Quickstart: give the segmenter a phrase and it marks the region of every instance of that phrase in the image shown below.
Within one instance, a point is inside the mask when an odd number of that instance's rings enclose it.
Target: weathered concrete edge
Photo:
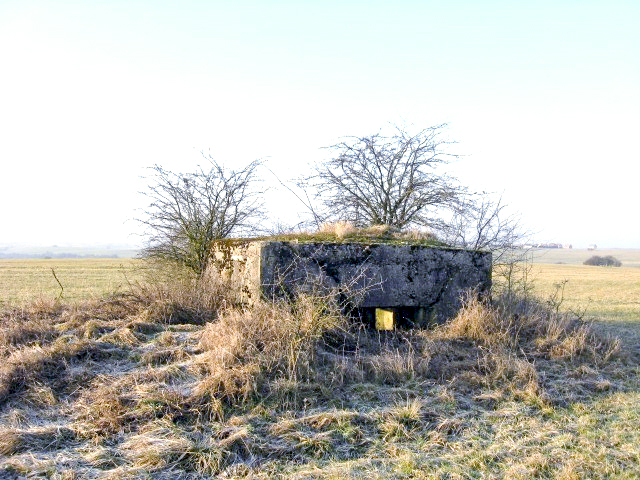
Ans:
[[[264,247],[269,244],[275,244],[281,248],[294,248],[299,246],[303,248],[316,247],[325,249],[334,247],[341,248],[355,247],[357,249],[382,246],[394,250],[403,250],[416,248],[420,251],[441,252],[463,252],[471,255],[473,259],[483,258],[480,262],[472,261],[473,265],[477,270],[486,272],[486,277],[476,283],[486,295],[490,291],[491,283],[491,252],[458,248],[412,244],[392,244],[381,242],[300,242],[262,239],[258,240],[244,239],[230,239],[218,242],[212,251],[215,256],[214,263],[218,271],[229,281],[232,289],[234,284],[240,300],[247,303],[251,303],[261,297],[265,298],[270,286],[265,277],[270,277],[262,270],[266,263],[265,256],[270,249]],[[460,294],[461,288],[447,296],[446,304],[459,303],[456,297]],[[248,254],[249,249],[254,252],[253,256]],[[237,249],[245,254],[239,255]],[[445,306],[438,305],[438,310]],[[454,306],[448,304],[447,309]],[[253,261],[247,266],[249,260]],[[244,268],[238,264],[244,264]]]

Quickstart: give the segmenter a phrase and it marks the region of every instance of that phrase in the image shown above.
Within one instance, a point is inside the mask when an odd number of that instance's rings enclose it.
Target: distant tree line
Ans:
[[[0,258],[5,259],[26,259],[30,258],[35,259],[51,259],[94,258],[121,258],[115,254],[108,255],[96,254],[86,254],[64,253],[59,253],[45,252],[40,254],[18,253],[0,253]]]

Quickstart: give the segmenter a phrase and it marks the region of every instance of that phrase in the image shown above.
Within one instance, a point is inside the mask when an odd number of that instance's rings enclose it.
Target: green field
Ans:
[[[551,295],[556,289],[557,283],[565,281],[563,307],[577,311],[584,311],[591,317],[598,319],[612,321],[640,321],[640,268],[624,267],[619,268],[578,265],[535,264],[532,269],[532,276],[535,292],[544,297]]]
[[[4,259],[0,260],[0,304],[12,304],[28,302],[32,300],[58,298],[61,293],[64,300],[75,301],[93,298],[120,291],[128,287],[128,282],[137,279],[136,266],[140,263],[134,259]]]

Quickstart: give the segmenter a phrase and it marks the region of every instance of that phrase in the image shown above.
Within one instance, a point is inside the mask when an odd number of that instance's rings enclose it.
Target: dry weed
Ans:
[[[524,351],[536,355],[543,354],[554,359],[573,359],[582,355],[596,361],[607,361],[619,351],[620,345],[618,340],[598,335],[589,324],[569,313],[557,312],[532,299],[526,300],[504,296],[498,298],[490,305],[473,295],[465,297],[462,309],[452,321],[442,326],[438,331],[438,337],[447,339],[464,338],[478,342],[489,348],[505,348],[518,352]]]
[[[30,319],[26,319],[8,315],[4,318],[0,318],[0,356],[4,357],[13,349],[19,347],[47,343],[56,337],[57,333],[52,324],[50,319],[37,317]]]
[[[339,221],[332,223],[324,223],[318,231],[319,233],[335,235],[338,239],[344,239],[346,235],[352,234],[358,231],[354,225],[350,222],[346,221]]]
[[[91,438],[113,435],[123,430],[128,426],[132,416],[132,406],[112,380],[106,377],[99,377],[92,384],[80,397],[75,406],[75,428],[82,437]]]
[[[31,452],[48,451],[68,448],[70,442],[75,441],[76,437],[75,432],[68,428],[57,426],[48,426],[46,427],[37,427],[26,430],[6,429],[0,429],[0,455],[11,455],[23,452]]]
[[[245,399],[262,388],[268,388],[269,379],[285,378],[298,381],[309,377],[314,360],[316,347],[320,342],[324,333],[343,326],[346,318],[331,312],[322,300],[306,295],[299,295],[294,304],[260,302],[249,310],[228,309],[222,312],[217,322],[208,324],[201,337],[200,346],[205,352],[210,375],[207,384],[215,396],[235,398],[239,396]]]

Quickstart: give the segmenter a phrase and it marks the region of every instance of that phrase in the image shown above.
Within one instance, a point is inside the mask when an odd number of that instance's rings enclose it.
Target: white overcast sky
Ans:
[[[228,166],[242,165],[256,158],[269,158],[269,166],[284,180],[304,172],[308,162],[323,158],[322,148],[343,136],[373,134],[389,122],[426,126],[448,122],[447,137],[458,142],[454,152],[465,155],[450,170],[473,189],[499,192],[541,241],[640,248],[639,194],[640,186],[640,0],[471,1],[301,1],[60,1],[0,0],[0,244],[18,243],[71,245],[140,244],[135,209],[144,206],[144,168],[157,163],[175,171],[191,171],[200,161],[204,149]],[[296,200],[284,191],[272,200],[273,217],[295,220]]]

